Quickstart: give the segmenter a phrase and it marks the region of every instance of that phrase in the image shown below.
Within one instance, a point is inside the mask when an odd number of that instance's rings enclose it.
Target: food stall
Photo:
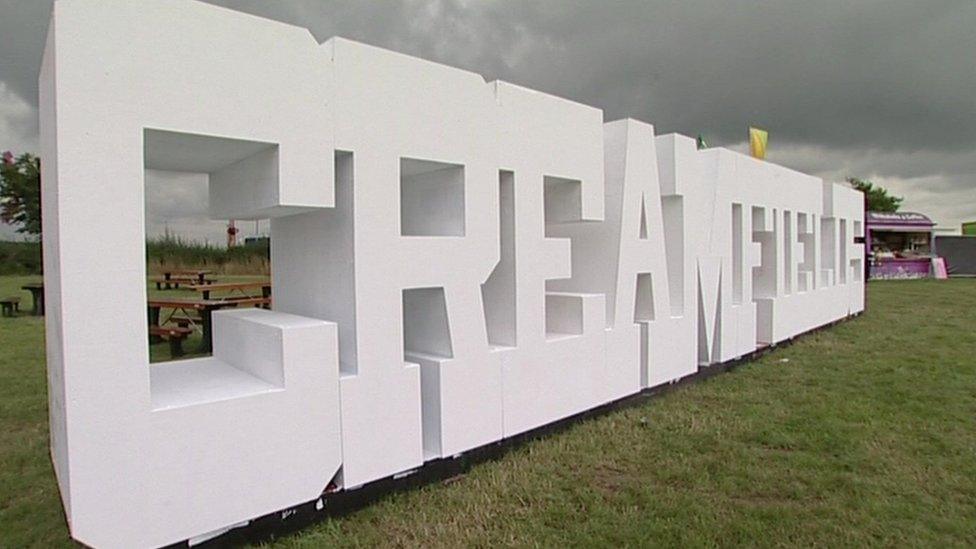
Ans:
[[[866,219],[866,246],[869,251],[870,279],[899,279],[926,278],[933,275],[932,260],[935,256],[934,249],[933,230],[935,223],[925,215],[914,212],[868,212]]]

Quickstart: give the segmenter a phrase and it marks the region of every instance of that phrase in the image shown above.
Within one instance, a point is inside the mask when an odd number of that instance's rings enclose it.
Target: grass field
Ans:
[[[647,545],[698,546],[975,546],[976,536],[976,281],[970,280],[871,283],[868,314],[802,339],[736,371],[666,393],[649,404],[591,420],[560,434],[528,444],[453,481],[394,495],[347,517],[327,521],[272,544],[276,547],[371,546],[586,546]],[[46,404],[41,322],[34,318],[0,319],[0,547],[68,545],[68,538],[47,453]],[[0,295],[12,294],[25,278],[0,277]]]

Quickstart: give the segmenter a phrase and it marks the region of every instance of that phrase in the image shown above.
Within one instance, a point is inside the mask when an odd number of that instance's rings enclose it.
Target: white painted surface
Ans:
[[[44,174],[46,296],[52,309],[48,316],[48,358],[50,363],[52,451],[73,537],[95,547],[156,546],[174,542],[317,497],[340,467],[338,368],[335,326],[321,321],[296,327],[279,314],[262,311],[263,319],[216,315],[216,355],[188,376],[178,363],[149,367],[147,350],[144,223],[144,170],[181,160],[177,146],[151,147],[147,165],[143,136],[147,128],[215,139],[182,150],[185,169],[209,171],[224,166],[198,163],[230,140],[277,144],[278,161],[275,208],[332,206],[332,163],[332,125],[325,105],[330,97],[328,59],[307,31],[195,2],[66,1],[55,3],[41,78]],[[235,356],[222,360],[221,341],[239,346],[256,332],[275,334],[264,350],[274,356],[285,382],[261,379],[258,366]]]
[[[332,479],[346,490],[508,437],[697,371],[700,365],[726,361],[863,310],[862,195],[856,191],[720,148],[701,151],[684,135],[655,136],[653,126],[633,119],[604,123],[602,111],[529,89],[340,38],[317,45],[306,30],[188,1],[58,0],[40,76],[48,363],[52,457],[73,537],[98,547],[154,546],[200,536],[318,497]],[[247,309],[215,314],[213,357],[149,365],[145,324],[144,184],[154,170],[190,172],[208,185],[214,217],[273,217],[274,312]]]

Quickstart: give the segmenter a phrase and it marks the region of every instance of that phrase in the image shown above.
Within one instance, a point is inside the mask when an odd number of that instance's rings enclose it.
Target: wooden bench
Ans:
[[[13,296],[0,299],[0,307],[2,307],[2,316],[7,317],[13,317],[16,312],[19,312],[19,307],[20,297]]]
[[[172,357],[179,357],[184,355],[184,351],[182,347],[182,341],[192,334],[193,330],[185,327],[173,327],[149,326],[149,334],[158,338],[166,339],[169,343]]]
[[[184,314],[175,314],[169,317],[168,321],[176,324],[181,327],[186,328],[193,326],[202,326],[203,318],[198,314],[182,313]]]

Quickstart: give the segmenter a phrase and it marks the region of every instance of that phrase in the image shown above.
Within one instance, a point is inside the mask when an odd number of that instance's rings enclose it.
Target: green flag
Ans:
[[[698,150],[702,150],[708,148],[708,145],[704,138],[702,134],[698,134],[696,142]]]

